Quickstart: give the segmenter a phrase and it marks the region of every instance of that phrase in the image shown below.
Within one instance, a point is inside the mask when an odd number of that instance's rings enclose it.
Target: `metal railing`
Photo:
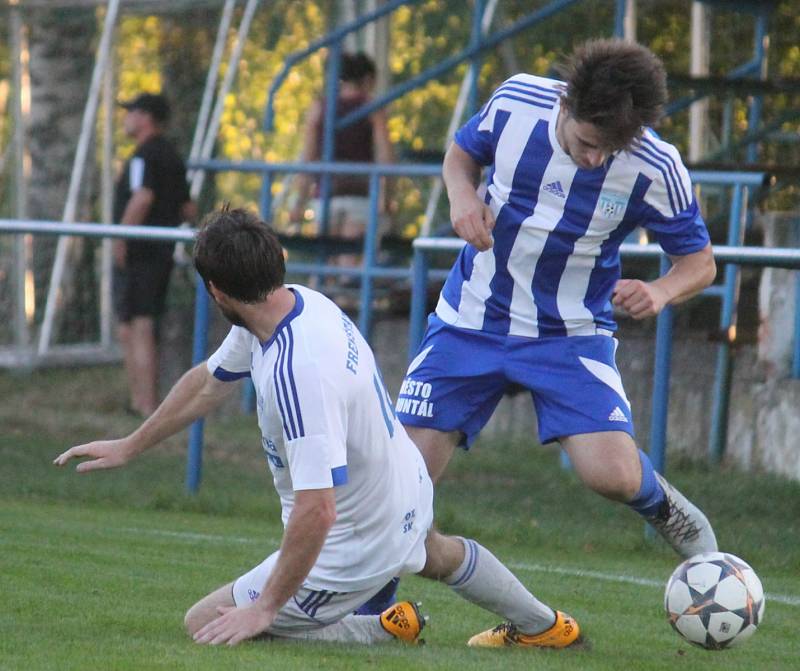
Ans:
[[[360,175],[369,177],[369,207],[363,247],[363,260],[361,268],[352,268],[316,263],[295,263],[290,260],[287,264],[287,272],[306,273],[322,276],[348,275],[362,277],[359,300],[359,329],[368,339],[372,324],[372,301],[375,277],[403,279],[409,277],[409,269],[402,267],[378,267],[379,182],[381,177],[429,177],[441,175],[441,165],[405,164],[384,164],[345,162],[293,163],[269,163],[254,161],[238,161],[206,160],[190,162],[189,166],[215,172],[228,171],[263,173],[265,182],[271,182],[274,173],[291,173]],[[271,200],[262,214],[267,221],[271,221]]]
[[[68,224],[51,221],[0,220],[0,233],[11,234],[29,233],[37,235],[65,235],[104,238],[141,239],[192,242],[197,232],[191,229],[128,226],[85,223]],[[414,259],[412,268],[375,269],[363,275],[367,285],[370,276],[387,276],[412,279],[412,299],[410,319],[409,353],[413,353],[421,340],[426,312],[427,285],[432,273],[428,268],[428,255],[436,253],[459,251],[466,243],[455,238],[419,238],[413,242]],[[664,468],[672,335],[672,308],[668,307],[659,315],[656,340],[653,404],[650,441],[651,457],[656,468],[662,472]],[[800,250],[777,248],[770,249],[751,247],[718,246],[714,249],[716,261],[730,265],[771,267],[800,270]],[[196,365],[206,358],[209,304],[204,285],[198,275],[196,283],[195,314],[192,363]],[[186,476],[186,488],[192,493],[199,488],[202,464],[203,420],[197,420],[190,429]],[[662,269],[668,267],[668,261],[658,245],[622,244],[619,250],[623,258],[661,259]],[[315,264],[300,264],[296,267],[289,263],[286,270],[297,272],[320,272]],[[795,333],[794,371],[800,371],[800,340]],[[800,329],[800,291],[796,297],[796,321]],[[342,268],[330,267],[330,272],[341,272]],[[444,273],[436,271],[438,278]]]
[[[363,119],[409,92],[439,78],[462,63],[469,62],[468,113],[477,112],[478,102],[477,83],[481,59],[485,53],[511,38],[576,4],[582,0],[553,0],[508,26],[490,31],[483,30],[482,26],[486,5],[484,0],[475,0],[472,12],[472,27],[468,46],[403,82],[399,83],[340,118],[336,117],[335,105],[326,105],[322,129],[322,144],[321,157],[324,163],[334,160],[334,133]],[[304,49],[289,55],[285,60],[284,65],[274,78],[268,91],[263,127],[268,133],[274,129],[274,106],[276,94],[288,76],[291,68],[322,48],[328,49],[325,84],[325,96],[327,100],[337,100],[339,87],[339,64],[345,37],[369,24],[383,18],[402,6],[415,4],[420,0],[391,0],[383,6],[333,30]],[[320,182],[320,231],[327,235],[329,217],[330,173],[322,171]],[[267,217],[271,203],[271,180],[267,176],[261,185],[261,212]],[[615,0],[615,31],[621,31],[626,9],[626,0]]]
[[[0,220],[0,233],[12,234],[29,233],[40,235],[68,235],[101,238],[141,239],[192,242],[197,231],[190,229],[126,226],[84,223],[72,224],[10,220]],[[666,308],[659,317],[657,328],[653,402],[650,442],[652,459],[657,469],[663,471],[664,467],[672,334],[672,308]],[[414,254],[413,268],[394,268],[389,276],[413,279],[410,321],[409,352],[413,353],[421,340],[426,312],[427,287],[431,274],[427,267],[428,255],[436,253],[459,251],[465,244],[462,240],[451,238],[419,238],[413,242]],[[800,251],[795,249],[718,246],[714,249],[716,260],[724,264],[783,268],[796,270],[800,269]],[[206,358],[209,306],[207,294],[201,280],[197,276],[192,365],[198,364]],[[186,482],[189,491],[196,491],[199,486],[202,460],[203,423],[200,419],[190,429]],[[661,259],[663,269],[669,265],[661,249],[656,245],[622,244],[619,250],[623,258]],[[298,272],[318,272],[319,268],[312,264],[295,268],[288,264],[287,270]],[[795,337],[795,372],[800,361],[800,339]],[[796,315],[800,326],[800,291],[797,295]],[[340,268],[331,267],[331,271],[340,272]]]
[[[366,175],[370,178],[369,209],[361,268],[346,268],[325,264],[287,262],[287,273],[357,276],[361,278],[359,306],[359,328],[367,337],[371,330],[373,286],[374,278],[412,279],[412,287],[409,341],[409,353],[414,352],[421,338],[427,293],[427,282],[431,275],[443,278],[447,271],[429,271],[426,260],[429,252],[459,250],[464,242],[453,238],[420,238],[414,241],[413,267],[379,267],[377,262],[378,244],[378,192],[380,176],[439,176],[441,169],[439,165],[418,165],[343,163],[265,163],[253,161],[235,162],[217,160],[193,161],[189,166],[213,172],[230,170],[261,173],[268,179],[275,173],[347,174]],[[189,229],[92,224],[67,224],[59,222],[34,222],[0,219],[0,232],[64,236],[73,235],[100,238],[142,239],[190,242],[197,232]],[[657,330],[652,445],[664,445],[666,440],[666,411],[672,331],[672,310],[667,308],[659,317]],[[764,183],[762,173],[728,173],[694,172],[691,177],[697,183],[733,186],[734,192],[731,202],[729,243],[740,244],[746,189]],[[741,248],[734,254],[732,247],[716,247],[718,260],[792,268],[799,268],[800,251],[772,249]],[[730,381],[730,342],[721,342],[715,381],[715,408],[713,429],[727,423],[728,392]],[[209,305],[209,298],[199,277],[196,286],[193,352],[193,365],[206,358]],[[722,299],[721,331],[726,332],[734,322],[738,272],[735,265],[727,265],[723,287],[713,287],[706,291]],[[203,428],[201,420],[191,428],[187,469],[187,489],[195,492],[200,482]],[[621,245],[622,256],[662,258],[662,265],[666,263],[660,248],[654,245]],[[795,337],[795,371],[800,372],[800,338]],[[711,430],[717,441],[724,439],[724,427]],[[721,455],[724,444],[711,449],[712,454]]]
[[[192,242],[197,230],[168,227],[115,225],[94,223],[66,223],[51,221],[0,220],[0,233],[14,234],[29,233],[36,235],[77,236],[95,238],[114,238],[159,241]],[[192,365],[196,365],[206,358],[208,322],[208,296],[201,278],[197,274],[196,281],[195,314]],[[201,471],[204,420],[200,419],[191,425],[189,439],[186,478],[186,487],[191,492],[196,492],[199,486]]]

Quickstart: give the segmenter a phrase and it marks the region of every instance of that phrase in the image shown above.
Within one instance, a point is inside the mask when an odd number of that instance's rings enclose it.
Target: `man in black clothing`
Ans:
[[[134,154],[125,165],[116,186],[113,220],[124,225],[177,226],[182,222],[196,218],[196,207],[189,197],[185,165],[173,146],[162,134],[171,109],[163,95],[143,93],[121,106],[127,110],[124,122],[125,131],[137,144]],[[137,240],[117,240],[114,244],[114,303],[118,321],[118,335],[123,348],[125,365],[131,396],[131,409],[144,416],[151,414],[158,405],[157,380],[158,353],[155,321],[163,311],[172,264],[174,243]]]

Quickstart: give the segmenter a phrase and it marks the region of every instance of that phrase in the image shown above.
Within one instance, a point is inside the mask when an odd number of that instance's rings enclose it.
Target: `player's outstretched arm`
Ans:
[[[450,214],[453,227],[458,236],[481,251],[489,250],[494,245],[491,232],[494,227],[495,220],[490,208],[478,197],[476,191],[480,178],[480,165],[465,151],[454,142],[446,153],[443,165],[443,176],[450,203]]]
[[[211,375],[204,362],[193,368],[183,375],[154,413],[133,433],[120,440],[98,441],[73,447],[58,456],[53,463],[58,466],[63,466],[73,458],[87,457],[91,459],[76,466],[79,473],[122,466],[139,454],[179,431],[217,407],[236,386],[218,380]]]

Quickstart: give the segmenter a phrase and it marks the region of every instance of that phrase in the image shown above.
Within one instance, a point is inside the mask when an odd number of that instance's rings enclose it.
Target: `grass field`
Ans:
[[[278,642],[245,644],[231,650],[195,646],[182,631],[183,612],[202,595],[242,573],[276,548],[281,533],[277,500],[262,460],[254,418],[211,419],[204,482],[198,497],[183,494],[183,437],[121,471],[79,476],[50,466],[51,459],[71,443],[123,434],[136,424],[122,413],[124,390],[117,368],[98,369],[38,372],[28,376],[0,375],[0,464],[0,556],[3,609],[0,613],[0,669],[311,669],[585,669],[589,670],[724,669],[800,669],[800,542],[800,485],[776,478],[670,465],[671,479],[701,504],[716,525],[721,548],[742,556],[756,568],[768,594],[765,620],[759,632],[742,647],[715,653],[693,648],[673,633],[662,611],[663,585],[679,559],[660,541],[646,541],[642,525],[633,514],[584,490],[569,472],[560,470],[555,452],[528,445],[480,444],[468,455],[458,454],[437,493],[437,519],[443,531],[476,537],[507,562],[538,597],[573,614],[581,623],[589,644],[583,649],[557,652],[523,650],[475,651],[463,645],[471,634],[498,623],[495,617],[458,599],[444,586],[415,578],[403,578],[400,596],[422,600],[431,619],[424,647],[313,645]]]

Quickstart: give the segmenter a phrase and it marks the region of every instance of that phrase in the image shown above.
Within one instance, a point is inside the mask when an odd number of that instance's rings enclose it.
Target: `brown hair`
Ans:
[[[235,209],[226,204],[221,209],[206,215],[194,244],[194,266],[208,287],[209,281],[231,297],[244,303],[256,303],[264,300],[269,293],[283,285],[285,266],[282,247],[274,231],[254,214],[244,209]]]
[[[567,111],[578,121],[591,123],[597,127],[610,149],[616,150],[629,147],[641,134],[643,126],[653,125],[660,117],[667,98],[666,75],[663,64],[658,57],[642,45],[617,39],[595,39],[578,46],[565,66],[558,69],[566,81],[566,91],[561,101]]]

